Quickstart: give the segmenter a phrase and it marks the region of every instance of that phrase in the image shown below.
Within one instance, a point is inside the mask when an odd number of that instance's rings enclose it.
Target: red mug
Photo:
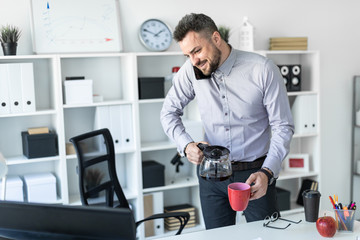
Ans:
[[[245,183],[240,182],[236,182],[228,185],[228,195],[229,201],[231,206],[234,211],[243,211],[247,208],[249,201],[251,191],[250,190],[250,185]]]

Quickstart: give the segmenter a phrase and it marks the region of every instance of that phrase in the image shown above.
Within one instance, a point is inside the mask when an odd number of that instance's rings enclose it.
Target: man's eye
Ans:
[[[199,53],[201,50],[202,49],[196,49],[198,50],[194,51],[195,54]]]

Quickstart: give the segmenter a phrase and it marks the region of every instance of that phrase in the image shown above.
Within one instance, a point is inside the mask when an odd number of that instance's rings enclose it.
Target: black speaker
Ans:
[[[301,65],[291,65],[290,68],[290,79],[288,91],[301,91]]]
[[[283,76],[284,82],[285,85],[287,90],[289,90],[290,76],[290,70],[288,65],[278,65],[279,68],[282,76]]]
[[[284,81],[287,91],[301,91],[301,65],[278,65],[279,68],[282,75],[284,79]]]

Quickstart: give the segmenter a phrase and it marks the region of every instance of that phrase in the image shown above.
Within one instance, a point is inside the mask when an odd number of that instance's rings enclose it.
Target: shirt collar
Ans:
[[[231,49],[230,53],[228,57],[224,62],[215,72],[219,71],[226,75],[229,75],[234,64],[235,64],[236,56],[236,55],[233,48],[230,45]]]

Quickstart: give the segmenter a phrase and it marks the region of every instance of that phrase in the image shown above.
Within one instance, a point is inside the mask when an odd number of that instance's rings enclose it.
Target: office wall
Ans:
[[[197,0],[184,0],[180,1],[166,0],[120,0],[122,32],[125,51],[146,51],[141,45],[138,39],[138,27],[147,18],[159,18],[165,21],[173,28],[184,14],[192,12],[202,12],[212,17],[217,23],[229,26],[235,31],[239,29],[243,16],[248,16],[251,22],[255,27],[255,49],[267,49],[269,37],[278,36],[309,36],[309,50],[320,50],[321,56],[321,120],[320,125],[322,146],[321,147],[322,161],[322,202],[324,207],[330,207],[326,196],[337,193],[343,202],[349,201],[350,195],[351,124],[352,88],[353,75],[360,74],[360,15],[358,11],[360,7],[360,1],[354,0],[337,1],[333,0],[300,0],[296,1],[282,0],[225,0],[219,1]],[[29,18],[29,0],[0,0],[0,24],[10,23],[20,26],[23,30],[23,34],[19,43],[18,54],[32,54],[32,48]],[[180,50],[174,42],[170,50]],[[231,42],[236,46],[236,39]]]

